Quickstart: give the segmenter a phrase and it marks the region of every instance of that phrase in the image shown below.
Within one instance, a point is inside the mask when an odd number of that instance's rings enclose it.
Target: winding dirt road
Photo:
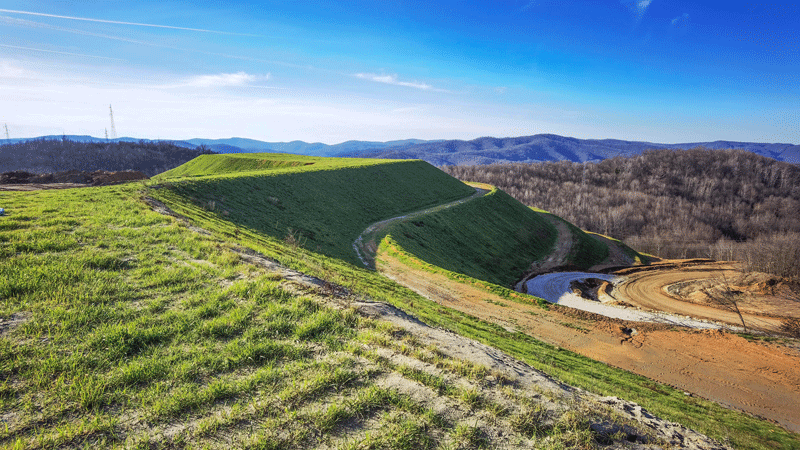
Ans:
[[[364,230],[353,243],[353,248],[360,261],[368,268],[375,269],[375,257],[379,243],[377,237],[391,224],[397,221],[402,220],[411,219],[452,207],[487,194],[491,190],[491,186],[479,183],[465,183],[475,188],[476,192],[470,196],[451,202],[424,209],[374,223]]]

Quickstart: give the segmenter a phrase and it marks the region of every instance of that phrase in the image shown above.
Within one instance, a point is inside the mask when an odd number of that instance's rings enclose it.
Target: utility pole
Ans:
[[[104,129],[105,133],[105,138],[107,142],[109,138],[108,132],[108,129],[106,128]]]
[[[4,124],[5,136],[6,140],[10,140],[9,130],[7,124],[7,123]]]
[[[111,128],[111,139],[115,139],[117,138],[117,134],[114,121],[113,112],[111,105],[109,105],[109,109]]]

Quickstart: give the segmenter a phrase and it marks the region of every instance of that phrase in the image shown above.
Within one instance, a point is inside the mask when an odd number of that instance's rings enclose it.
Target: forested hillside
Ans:
[[[191,149],[178,146],[170,142],[154,142],[150,141],[101,143],[95,142],[80,142],[67,139],[37,139],[0,146],[0,172],[16,171],[20,170],[35,173],[47,173],[71,170],[87,171],[104,170],[111,171],[132,170],[141,171],[150,177],[178,166],[202,154],[213,153],[204,148]]]
[[[526,204],[548,210],[585,229],[618,237],[638,250],[654,253],[664,257],[685,257],[708,256],[724,259],[736,258],[749,261],[756,268],[785,275],[792,272],[797,276],[797,262],[800,251],[800,167],[756,155],[746,151],[693,149],[687,151],[653,150],[634,157],[609,159],[598,163],[547,162],[543,163],[472,166],[449,166],[441,169],[460,179],[494,184]]]

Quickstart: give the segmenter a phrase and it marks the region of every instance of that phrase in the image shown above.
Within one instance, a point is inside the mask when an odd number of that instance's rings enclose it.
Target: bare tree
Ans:
[[[745,298],[746,294],[733,288],[731,284],[731,280],[723,273],[721,276],[714,278],[712,284],[702,289],[702,291],[713,305],[729,311],[734,312],[738,315],[746,334],[748,330],[745,321],[739,306],[740,302]]]

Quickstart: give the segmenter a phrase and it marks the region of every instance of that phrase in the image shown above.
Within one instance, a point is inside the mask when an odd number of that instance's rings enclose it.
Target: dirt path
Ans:
[[[452,207],[487,194],[490,190],[490,186],[478,183],[467,183],[475,188],[476,192],[470,196],[451,202],[424,209],[374,223],[365,229],[357,238],[353,243],[353,248],[356,254],[365,267],[375,269],[375,256],[377,251],[378,245],[377,237],[391,224],[397,221],[405,219],[410,219]]]
[[[800,417],[796,405],[800,404],[800,350],[783,346],[749,341],[738,336],[716,331],[673,330],[670,326],[608,320],[581,319],[559,307],[547,312],[536,306],[512,302],[471,285],[457,282],[439,274],[433,274],[416,267],[407,266],[396,258],[383,253],[378,256],[378,269],[382,274],[436,302],[506,328],[521,331],[545,342],[571,350],[586,356],[633,372],[728,406],[776,421],[791,431],[800,432]],[[637,328],[636,336],[621,331],[623,327]]]
[[[634,271],[626,269],[626,280],[617,285],[615,297],[646,310],[661,311],[687,316],[725,322],[732,325],[741,326],[740,317],[734,312],[691,302],[669,294],[666,289],[670,285],[701,280],[715,279],[723,275],[732,278],[738,274],[730,263],[719,263],[707,262],[683,267],[667,267],[662,269]],[[747,326],[770,332],[777,331],[783,321],[779,318],[757,313],[751,310],[743,314]],[[792,308],[795,313],[800,313],[800,302],[782,304],[783,314],[787,313],[786,308]]]

